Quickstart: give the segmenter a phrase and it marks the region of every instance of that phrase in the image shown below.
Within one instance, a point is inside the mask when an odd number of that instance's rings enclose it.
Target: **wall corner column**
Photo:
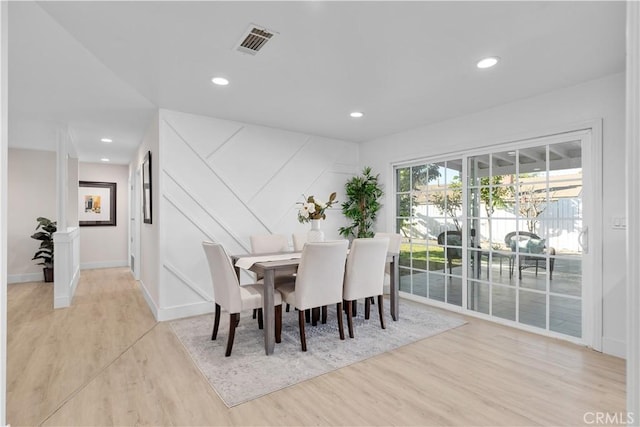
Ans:
[[[6,372],[7,326],[7,237],[8,163],[8,103],[7,99],[8,79],[8,1],[2,0],[0,4],[0,426],[7,425],[6,412],[6,389],[7,377]]]
[[[628,219],[627,236],[627,337],[626,372],[627,407],[629,425],[640,426],[640,309],[640,265],[638,261],[640,257],[640,215],[640,170],[638,166],[640,160],[640,3],[630,0],[627,4],[626,87],[626,172],[627,196],[627,215]]]

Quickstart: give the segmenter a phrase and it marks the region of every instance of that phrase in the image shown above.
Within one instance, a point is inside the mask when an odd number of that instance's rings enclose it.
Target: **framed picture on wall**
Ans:
[[[79,201],[79,211],[78,218],[80,226],[116,226],[116,196],[117,184],[106,182],[79,181],[79,189],[78,193]]]
[[[142,167],[142,194],[143,222],[147,224],[152,224],[152,198],[151,157],[151,153],[152,152],[148,151],[144,159]]]

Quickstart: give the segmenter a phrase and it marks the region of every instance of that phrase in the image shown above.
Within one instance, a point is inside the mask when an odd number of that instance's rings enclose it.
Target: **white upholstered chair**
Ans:
[[[400,234],[396,233],[390,233],[376,232],[374,238],[384,238],[388,239],[388,252],[397,254],[400,252],[401,242],[402,238]],[[386,263],[385,268],[384,289],[384,293],[389,293],[390,279],[390,265]]]
[[[306,351],[305,322],[305,310],[333,304],[337,304],[337,311],[340,340],[344,339],[343,317],[342,312],[343,283],[348,244],[347,239],[329,242],[308,243],[304,246],[297,274],[295,284],[286,284],[279,288],[285,302],[294,305],[299,311],[299,320],[300,336],[302,351]]]
[[[253,254],[274,253],[276,252],[289,251],[289,243],[286,236],[279,234],[262,234],[258,235],[250,235],[251,250]]]
[[[246,310],[257,309],[259,313],[259,324],[261,329],[262,327],[263,286],[258,284],[240,286],[236,273],[230,259],[221,244],[210,242],[203,242],[203,247],[209,264],[213,285],[215,305],[215,317],[212,335],[212,340],[216,340],[220,319],[221,308],[230,313],[229,323],[230,327],[225,356],[230,356],[233,345],[236,327],[240,319],[240,312]],[[275,340],[278,344],[281,340],[282,310],[282,299],[280,293],[275,290],[274,295],[275,317]]]
[[[289,243],[287,238],[285,235],[277,234],[259,234],[259,235],[250,235],[251,250],[252,254],[260,254],[282,252],[289,250]],[[276,289],[283,283],[291,282],[295,280],[294,276],[296,269],[294,268],[289,271],[279,272],[275,278],[275,284]],[[256,276],[256,280],[261,281],[264,279],[260,276]],[[288,313],[289,309],[289,305],[287,305],[286,310]],[[258,313],[254,312],[254,319]]]
[[[306,233],[293,233],[292,236],[293,245],[294,251],[299,252],[301,252],[307,240],[308,233],[304,232]]]
[[[381,328],[385,329],[383,313],[383,287],[388,246],[388,239],[377,238],[353,239],[349,254],[347,258],[343,294],[343,298],[346,303],[349,337],[354,338],[353,325],[353,302],[361,298],[365,298],[365,319],[369,318],[371,298],[377,297]]]

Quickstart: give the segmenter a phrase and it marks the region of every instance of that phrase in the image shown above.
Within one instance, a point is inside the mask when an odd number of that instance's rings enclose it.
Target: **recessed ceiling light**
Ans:
[[[101,142],[108,143],[114,142],[113,141],[113,140],[109,138],[103,138],[102,137]]]
[[[514,151],[511,151],[507,152],[507,155],[510,156],[515,156],[516,154],[516,152]]]
[[[488,57],[481,60],[477,63],[477,67],[483,69],[492,67],[498,63],[499,59],[499,57]]]
[[[360,118],[364,116],[364,114],[362,112],[354,111],[355,112],[351,112],[350,115],[353,118]]]
[[[213,79],[212,77],[212,82],[217,85],[222,85],[220,86],[228,85],[229,83],[229,82],[226,78],[220,77],[214,77]]]
[[[108,158],[101,158],[100,160],[103,162],[108,162],[111,160]]]

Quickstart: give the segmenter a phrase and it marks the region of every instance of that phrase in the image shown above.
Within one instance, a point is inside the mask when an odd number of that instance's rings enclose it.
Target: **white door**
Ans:
[[[130,267],[133,275],[136,280],[140,280],[140,249],[140,222],[141,208],[140,202],[141,170],[139,167],[134,174],[130,193],[131,197],[130,204],[130,235],[129,239],[130,251]]]

